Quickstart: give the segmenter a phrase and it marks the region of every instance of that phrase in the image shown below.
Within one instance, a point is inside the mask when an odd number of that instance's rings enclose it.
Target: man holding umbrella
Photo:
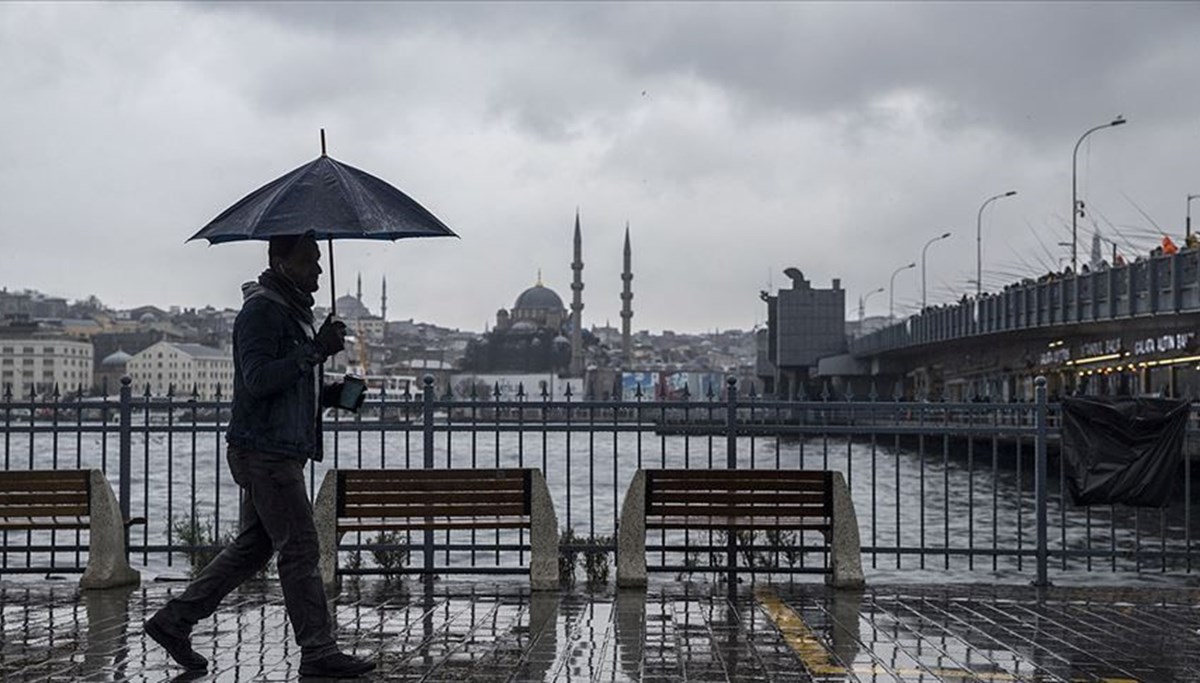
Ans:
[[[288,616],[301,651],[300,675],[330,677],[355,677],[374,670],[374,663],[339,652],[334,636],[334,625],[318,569],[318,544],[311,505],[305,490],[304,469],[309,459],[322,460],[320,406],[360,406],[361,396],[347,403],[340,400],[343,383],[322,386],[320,368],[325,359],[343,349],[346,326],[331,315],[315,330],[312,308],[321,268],[319,247],[312,235],[272,237],[269,242],[269,267],[256,281],[243,284],[244,304],[234,324],[233,347],[235,369],[232,414],[227,435],[227,458],[234,478],[243,491],[241,530],[235,541],[206,566],[181,595],[174,598],[145,623],[145,631],[180,665],[190,670],[206,670],[208,661],[191,647],[190,632],[197,622],[212,615],[226,595],[265,567],[273,554],[278,551],[278,570]]]

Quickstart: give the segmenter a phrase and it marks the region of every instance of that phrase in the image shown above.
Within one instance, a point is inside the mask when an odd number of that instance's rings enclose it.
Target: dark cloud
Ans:
[[[300,3],[0,5],[1,142],[9,161],[0,171],[0,284],[132,304],[237,305],[237,283],[261,265],[261,250],[252,245],[208,249],[181,241],[239,196],[317,154],[317,127],[328,128],[332,154],[399,185],[450,223],[463,240],[339,246],[339,273],[362,272],[369,293],[387,273],[393,312],[477,329],[543,270],[548,283],[568,293],[570,229],[576,205],[583,208],[590,321],[617,320],[621,237],[629,220],[635,245],[638,326],[691,329],[750,325],[762,316],[756,292],[791,264],[820,284],[840,276],[851,300],[886,281],[894,266],[918,258],[925,239],[948,229],[954,232],[930,266],[930,293],[953,297],[974,274],[974,224],[979,203],[995,192],[1018,188],[1020,195],[990,208],[983,229],[986,280],[1020,268],[1041,268],[1062,257],[1069,205],[1071,147],[1084,130],[1123,112],[1131,125],[1097,134],[1080,150],[1080,189],[1105,234],[1124,231],[1140,250],[1153,245],[1154,229],[1126,195],[1161,225],[1180,227],[1184,194],[1199,192],[1200,94],[1194,84],[1200,5],[1172,3]],[[897,305],[918,301],[917,274],[897,278]],[[680,306],[681,297],[696,297],[705,305]]]

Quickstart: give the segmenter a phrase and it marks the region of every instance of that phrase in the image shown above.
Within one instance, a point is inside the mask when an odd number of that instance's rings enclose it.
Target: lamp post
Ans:
[[[1111,122],[1094,127],[1086,131],[1078,140],[1073,150],[1072,171],[1072,272],[1077,271],[1077,218],[1079,214],[1079,206],[1077,196],[1077,152],[1083,141],[1092,133],[1102,129],[1125,124],[1126,120],[1121,116],[1119,116]]]
[[[1187,197],[1187,204],[1186,221],[1185,236],[1190,238],[1191,232],[1191,224],[1190,207],[1193,199],[1200,198],[1200,194],[1189,194]]]
[[[860,325],[860,334],[861,332],[861,328],[865,315],[865,308],[866,302],[871,295],[883,292],[884,288],[880,287],[867,293],[864,295],[860,295],[858,316]]]
[[[948,231],[937,237],[930,239],[924,246],[922,252],[922,265],[921,272],[922,294],[922,311],[927,308],[926,289],[926,252],[930,245],[940,240],[950,237],[951,233]]]
[[[894,319],[894,279],[898,273],[904,270],[915,268],[916,264],[914,262],[897,268],[891,275],[889,287],[889,322]]]
[[[977,288],[977,299],[981,294],[982,285],[981,266],[981,220],[984,209],[992,202],[999,199],[1016,195],[1015,189],[1007,192],[990,197],[981,205],[977,214],[977,276],[976,280]]]

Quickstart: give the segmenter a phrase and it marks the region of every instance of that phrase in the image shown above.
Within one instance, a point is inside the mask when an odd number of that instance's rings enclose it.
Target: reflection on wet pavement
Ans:
[[[816,583],[744,587],[731,602],[723,586],[703,583],[652,583],[648,591],[532,593],[519,581],[438,584],[427,593],[418,582],[364,582],[343,591],[334,604],[343,649],[374,658],[379,667],[371,681],[727,681],[1200,681],[1200,610],[1195,607],[1197,591],[1180,588],[1055,588],[1043,591],[1019,585],[873,586],[862,592],[837,592]],[[186,678],[142,632],[141,622],[183,585],[150,583],[135,589],[81,593],[75,584],[44,581],[0,582],[0,678],[6,681],[164,681],[169,680],[296,681],[299,658],[277,587],[267,583],[234,593],[214,618],[200,624],[193,635],[194,644],[214,665],[207,674]]]

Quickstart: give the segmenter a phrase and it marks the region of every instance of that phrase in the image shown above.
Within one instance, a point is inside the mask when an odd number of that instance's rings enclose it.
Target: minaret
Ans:
[[[362,284],[361,271],[357,277],[357,299],[361,304],[363,295],[362,294]]]
[[[386,327],[387,315],[387,293],[386,274],[382,278],[381,293],[381,318],[384,322]]]
[[[624,269],[621,277],[623,282],[623,291],[621,295],[622,305],[621,317],[622,321],[622,356],[623,362],[627,367],[631,359],[631,322],[633,315],[631,304],[633,296],[631,288],[631,282],[633,278],[631,267],[631,251],[629,231],[629,226],[627,221],[625,236],[623,259]]]
[[[582,377],[584,373],[584,360],[582,338],[582,313],[584,306],[582,300],[582,293],[584,286],[582,279],[582,272],[584,265],[582,261],[582,244],[579,212],[577,207],[574,229],[574,259],[571,265],[573,273],[573,281],[571,286],[573,293],[573,298],[571,306],[572,318],[570,375],[574,377]]]

